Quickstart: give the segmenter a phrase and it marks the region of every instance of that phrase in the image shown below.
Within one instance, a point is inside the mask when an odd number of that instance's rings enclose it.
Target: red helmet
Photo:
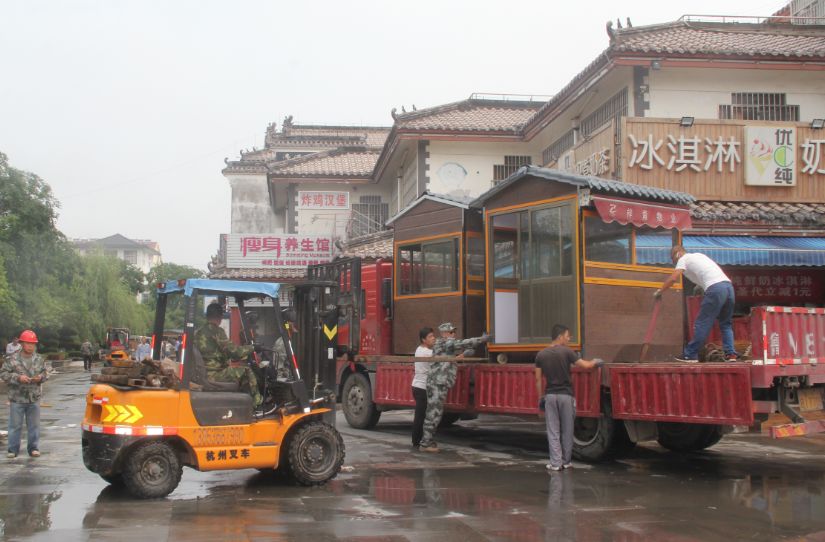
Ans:
[[[31,330],[24,330],[19,337],[19,342],[35,343],[39,343],[36,334]]]

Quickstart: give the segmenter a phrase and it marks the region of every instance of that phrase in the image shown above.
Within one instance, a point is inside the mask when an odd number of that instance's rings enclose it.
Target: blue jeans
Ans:
[[[684,349],[683,359],[698,360],[698,352],[705,343],[714,323],[718,318],[725,354],[735,354],[732,320],[735,300],[733,285],[726,281],[711,285],[705,292],[696,321],[694,323],[694,336]]]
[[[40,406],[38,403],[19,403],[11,402],[10,407],[8,439],[8,452],[18,454],[20,449],[22,428],[24,417],[27,425],[27,449],[28,453],[38,450],[39,442]]]

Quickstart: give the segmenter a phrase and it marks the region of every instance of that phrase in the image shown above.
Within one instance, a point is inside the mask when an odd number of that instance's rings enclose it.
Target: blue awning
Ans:
[[[280,287],[280,283],[272,283],[245,281],[210,279],[187,279],[184,285],[180,285],[177,281],[167,281],[164,288],[159,288],[157,293],[170,293],[183,291],[186,296],[191,296],[194,289],[199,290],[201,294],[214,295],[219,295],[231,293],[259,294],[268,296],[272,298],[277,298]]]
[[[825,266],[825,238],[779,237],[697,236],[684,236],[683,245],[687,251],[704,253],[720,265],[739,266]],[[670,240],[665,236],[652,236],[638,235],[636,239],[637,261],[644,264],[657,264],[672,265],[670,258]]]

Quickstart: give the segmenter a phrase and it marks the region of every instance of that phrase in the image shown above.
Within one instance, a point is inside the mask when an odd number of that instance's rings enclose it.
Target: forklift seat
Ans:
[[[239,392],[241,391],[239,382],[221,382],[208,379],[204,362],[202,356],[197,347],[193,346],[193,356],[195,364],[195,370],[192,382],[200,385],[203,391],[230,392]]]

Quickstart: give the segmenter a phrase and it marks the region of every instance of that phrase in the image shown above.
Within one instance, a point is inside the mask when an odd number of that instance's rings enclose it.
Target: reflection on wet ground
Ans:
[[[409,413],[386,413],[376,432],[357,431],[339,423],[346,440],[348,469],[330,484],[319,488],[292,487],[275,475],[244,471],[201,473],[186,469],[181,486],[167,500],[137,501],[86,471],[80,459],[78,426],[87,377],[70,371],[50,382],[53,400],[43,432],[44,456],[38,460],[18,458],[1,464],[0,517],[6,540],[223,540],[346,541],[605,540],[755,540],[796,539],[825,540],[825,438],[778,442],[751,435],[732,435],[707,453],[687,455],[671,454],[656,446],[641,447],[631,459],[600,465],[577,464],[575,469],[547,475],[544,469],[544,443],[540,424],[501,417],[468,422],[442,436],[442,454],[426,455],[409,448]]]

